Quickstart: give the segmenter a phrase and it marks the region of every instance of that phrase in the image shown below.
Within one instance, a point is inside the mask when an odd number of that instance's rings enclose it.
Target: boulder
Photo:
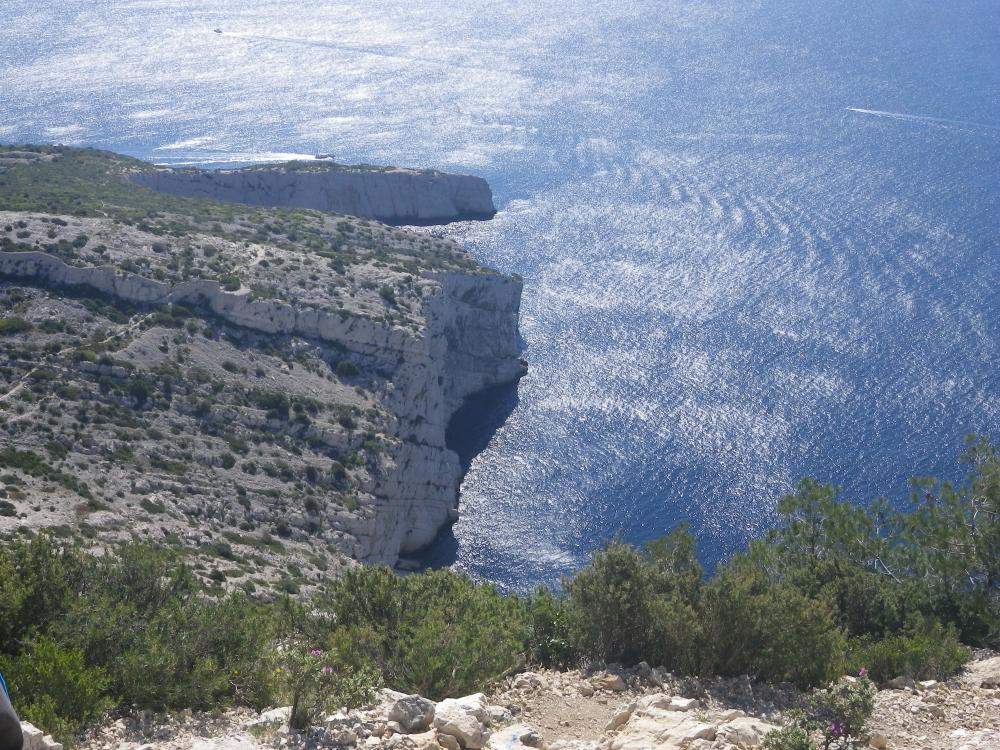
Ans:
[[[406,695],[395,700],[389,709],[387,716],[390,721],[398,723],[403,733],[417,733],[425,731],[432,726],[435,715],[435,704],[431,701],[418,695]]]
[[[451,735],[438,733],[437,736],[437,741],[440,747],[444,750],[461,750],[461,747],[457,739]]]
[[[260,713],[257,718],[247,724],[247,726],[254,726],[268,724],[285,724],[289,721],[291,714],[291,706],[271,709]]]
[[[487,745],[488,750],[515,750],[528,747],[538,748],[542,746],[542,739],[534,729],[528,726],[519,724],[507,727],[491,735]]]
[[[335,728],[327,731],[327,737],[328,741],[335,745],[342,746],[352,746],[357,744],[358,740],[358,736],[353,730],[345,728]]]
[[[498,705],[491,705],[486,707],[489,713],[489,726],[498,726],[509,722],[513,717],[512,712],[506,707]]]
[[[21,728],[23,739],[23,750],[45,750],[44,737],[44,732],[28,722],[21,722]]]
[[[541,689],[546,686],[546,680],[540,675],[533,672],[524,672],[516,676],[513,680],[512,687],[518,690],[532,690]]]
[[[716,735],[731,744],[741,748],[753,748],[761,746],[768,733],[777,729],[777,726],[754,718],[745,716],[735,718],[720,725]]]
[[[619,707],[613,715],[605,727],[606,732],[614,731],[626,724],[631,717],[637,705],[637,701],[632,701]]]
[[[868,745],[876,750],[887,750],[888,746],[888,741],[885,735],[880,732],[873,732],[868,739]]]
[[[606,690],[614,692],[621,692],[627,689],[627,685],[622,677],[616,674],[609,674],[592,679],[591,683],[594,688],[600,690]]]
[[[472,695],[455,699],[445,699],[437,704],[433,724],[438,733],[455,737],[463,748],[470,750],[479,750],[485,746],[490,736],[486,726],[491,719],[485,696],[480,693]]]

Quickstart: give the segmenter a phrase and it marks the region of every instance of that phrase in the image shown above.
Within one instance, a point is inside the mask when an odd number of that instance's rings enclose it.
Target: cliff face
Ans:
[[[393,224],[438,224],[461,220],[491,218],[495,213],[491,191],[485,180],[472,176],[398,169],[372,170],[348,168],[327,169],[321,168],[299,169],[279,168],[209,171],[160,169],[137,174],[132,178],[140,185],[175,196],[201,198],[256,206],[305,208],[371,218]]]
[[[310,207],[409,222],[430,222],[493,214],[489,187],[480,179],[434,173],[302,163],[217,173],[159,171],[143,162],[100,151],[57,147],[0,150],[0,445],[0,530],[47,527],[111,544],[142,540],[182,548],[213,583],[287,590],[316,585],[352,559],[390,563],[430,542],[454,514],[462,468],[445,441],[448,423],[467,395],[515,380],[524,373],[516,333],[521,281],[485,271],[453,241],[351,216],[305,210]]]
[[[448,522],[457,504],[461,470],[457,454],[445,447],[445,433],[450,419],[466,397],[482,389],[518,380],[526,371],[519,357],[517,321],[522,285],[519,280],[454,273],[437,274],[439,286],[426,303],[427,326],[420,354],[401,361],[394,379],[396,386],[387,403],[400,420],[400,435],[405,440],[391,470],[373,493],[380,501],[367,547],[361,557],[393,562],[401,553],[411,553],[431,543],[440,528]]]
[[[361,480],[360,490],[374,499],[374,507],[333,519],[330,524],[347,535],[346,554],[361,560],[394,564],[398,557],[427,545],[452,517],[458,497],[461,469],[457,455],[445,446],[445,433],[449,420],[465,398],[478,390],[513,381],[524,375],[525,367],[519,356],[517,324],[522,282],[502,276],[450,271],[429,274],[421,300],[422,331],[418,334],[368,318],[297,307],[287,302],[253,299],[249,294],[224,291],[217,281],[195,280],[171,284],[116,270],[112,267],[77,267],[44,252],[0,252],[0,276],[50,288],[85,287],[122,302],[156,307],[177,303],[204,310],[233,325],[267,335],[294,335],[323,342],[357,355],[367,367],[386,373],[388,384],[381,401],[393,419],[388,431],[396,438],[380,466]],[[316,433],[314,439],[336,445],[339,438]]]

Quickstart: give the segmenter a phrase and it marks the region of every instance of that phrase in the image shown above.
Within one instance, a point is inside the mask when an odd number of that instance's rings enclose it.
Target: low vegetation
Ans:
[[[505,594],[450,570],[400,577],[383,568],[356,568],[307,601],[258,601],[243,593],[206,593],[180,558],[137,544],[97,556],[43,533],[9,542],[0,549],[0,665],[24,714],[66,739],[109,706],[121,704],[153,709],[209,708],[231,704],[260,707],[286,701],[295,704],[295,723],[305,725],[332,701],[339,706],[365,702],[382,683],[437,699],[478,690],[517,666],[521,655],[547,667],[599,661],[648,662],[687,674],[748,675],[761,680],[821,687],[848,671],[860,678],[815,692],[797,719],[768,741],[773,748],[810,748],[818,726],[828,748],[856,734],[871,710],[872,682],[904,674],[919,679],[948,677],[969,657],[968,645],[1000,646],[1000,458],[986,441],[972,438],[963,459],[970,472],[963,484],[917,480],[909,506],[898,510],[880,502],[866,508],[838,499],[836,489],[807,480],[780,502],[780,522],[770,534],[704,577],[693,538],[683,527],[639,549],[615,540],[557,592],[541,590],[526,598]]]

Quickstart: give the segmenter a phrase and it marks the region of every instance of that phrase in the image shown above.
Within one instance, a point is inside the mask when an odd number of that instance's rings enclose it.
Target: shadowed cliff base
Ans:
[[[463,475],[467,472],[472,462],[488,445],[494,435],[514,411],[519,403],[518,381],[489,388],[471,395],[453,416],[446,431],[446,446],[458,454]],[[458,542],[450,524],[443,528],[429,546],[402,562],[401,568],[438,568],[451,566],[457,560]]]

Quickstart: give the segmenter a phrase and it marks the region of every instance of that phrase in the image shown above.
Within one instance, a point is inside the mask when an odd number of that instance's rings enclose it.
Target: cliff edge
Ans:
[[[425,225],[491,218],[496,213],[489,184],[480,177],[396,168],[348,167],[320,162],[292,162],[284,165],[255,167],[233,170],[157,169],[138,173],[132,178],[142,186],[175,196],[199,198],[256,206],[304,208],[370,218],[391,224]]]
[[[206,576],[248,587],[298,589],[352,559],[389,564],[429,543],[454,514],[462,472],[458,456],[445,445],[448,422],[466,397],[480,390],[516,380],[525,373],[517,329],[522,281],[480,268],[455,243],[356,218],[300,210],[266,209],[162,195],[136,185],[128,178],[151,173],[150,165],[103,152],[62,148],[43,150],[44,159],[0,158],[0,427],[1,449],[0,530],[48,527],[112,543],[144,538],[178,547],[200,559]]]

